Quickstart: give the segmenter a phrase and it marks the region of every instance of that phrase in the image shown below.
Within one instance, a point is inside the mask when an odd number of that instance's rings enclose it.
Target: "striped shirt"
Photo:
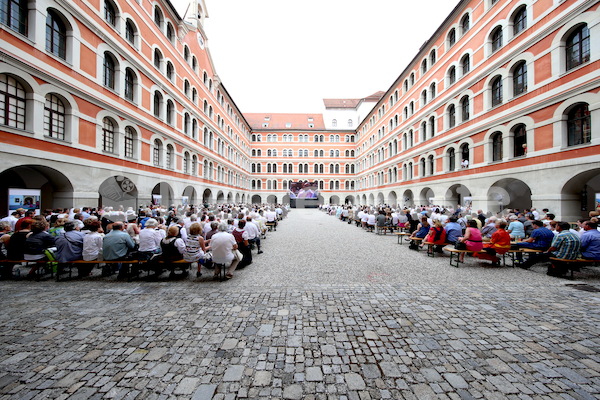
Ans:
[[[552,243],[552,247],[558,249],[553,252],[556,258],[565,259],[577,259],[579,255],[581,243],[579,237],[575,234],[569,231],[563,231],[553,239]]]

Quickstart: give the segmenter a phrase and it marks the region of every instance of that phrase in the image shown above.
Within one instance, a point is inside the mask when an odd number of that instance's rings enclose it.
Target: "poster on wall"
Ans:
[[[8,214],[20,208],[27,210],[35,210],[36,215],[40,215],[41,203],[41,191],[37,189],[9,189],[8,194],[9,199],[8,201],[9,207]]]
[[[595,196],[595,209],[598,210],[600,209],[600,193],[596,193]]]
[[[185,206],[187,206],[189,202],[189,196],[182,196],[182,204]]]
[[[161,205],[162,195],[157,195],[153,194],[152,197],[152,201],[153,205]]]

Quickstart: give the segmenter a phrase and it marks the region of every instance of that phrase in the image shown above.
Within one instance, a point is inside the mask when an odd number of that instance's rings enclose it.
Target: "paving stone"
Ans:
[[[224,374],[223,379],[224,382],[239,381],[241,380],[244,372],[244,366],[240,365],[233,365],[228,367]]]
[[[197,378],[186,377],[181,380],[181,381],[173,393],[177,395],[179,394],[182,395],[189,395],[195,392],[196,388],[197,387],[199,383],[199,379]]]
[[[322,370],[320,367],[307,367],[306,370],[305,379],[308,381],[319,382],[323,381],[324,378]]]
[[[213,384],[203,384],[198,386],[192,397],[192,400],[208,400],[212,399],[214,395],[217,388],[217,385]]]
[[[286,399],[295,400],[299,400],[303,398],[303,393],[302,386],[300,385],[295,384],[285,387],[283,391],[283,398]]]
[[[361,375],[360,375],[356,373],[347,373],[344,377],[349,390],[362,390],[366,388],[366,385]]]
[[[272,373],[268,371],[257,371],[255,374],[253,382],[252,381],[253,386],[267,386],[271,385],[272,377]]]

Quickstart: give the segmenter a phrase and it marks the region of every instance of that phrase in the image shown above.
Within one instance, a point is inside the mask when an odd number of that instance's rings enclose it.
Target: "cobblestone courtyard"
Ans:
[[[82,280],[29,282],[21,281],[1,282],[0,351],[0,397],[8,399],[92,399],[96,398],[127,399],[375,399],[600,399],[600,293],[579,290],[567,285],[581,283],[600,288],[599,273],[587,273],[572,281],[548,277],[542,265],[531,270],[492,268],[472,259],[458,269],[448,266],[448,257],[429,258],[397,244],[395,236],[379,236],[343,223],[316,210],[294,210],[263,243],[264,254],[254,256],[254,263],[225,282],[212,282],[204,277],[175,281],[121,281],[97,277]]]

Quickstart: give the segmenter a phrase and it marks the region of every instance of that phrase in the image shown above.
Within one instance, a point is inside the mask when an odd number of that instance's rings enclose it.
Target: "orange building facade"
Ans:
[[[469,203],[484,210],[497,211],[507,208],[547,207],[563,219],[577,218],[595,207],[596,194],[600,192],[600,44],[600,1],[566,0],[462,0],[386,92],[358,101],[326,101],[324,114],[242,114],[214,70],[202,22],[208,15],[203,1],[195,2],[193,18],[181,17],[168,1],[136,1],[100,0],[73,2],[15,0],[1,3],[0,22],[2,41],[0,68],[0,152],[4,161],[0,167],[0,209],[4,209],[9,188],[41,188],[42,208],[106,205],[137,206],[153,201],[165,204],[211,202],[286,202],[289,180],[318,180],[324,203],[415,205]],[[336,109],[333,104],[353,104],[354,114],[343,105]]]

